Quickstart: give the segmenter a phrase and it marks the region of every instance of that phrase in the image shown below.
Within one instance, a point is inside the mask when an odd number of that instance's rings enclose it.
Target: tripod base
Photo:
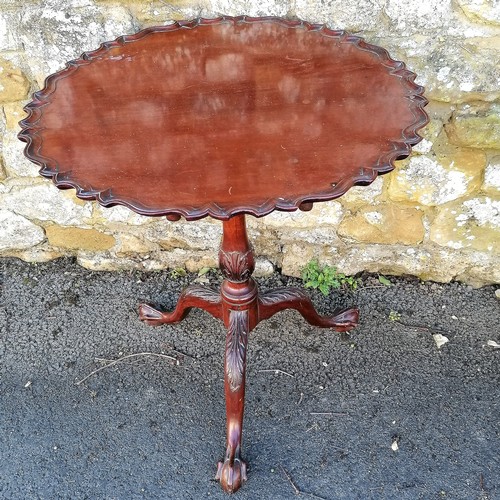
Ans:
[[[140,319],[153,326],[178,322],[186,317],[192,307],[204,309],[214,317],[223,320],[227,329],[225,355],[225,387],[227,430],[227,447],[224,462],[219,462],[216,477],[226,492],[231,493],[237,491],[246,478],[246,464],[241,458],[241,442],[245,392],[246,358],[248,335],[260,321],[268,319],[278,312],[287,309],[296,309],[310,325],[325,328],[331,328],[339,332],[345,332],[357,326],[359,311],[355,308],[337,310],[330,316],[322,316],[317,313],[308,295],[300,288],[286,287],[260,294],[256,283],[251,276],[254,268],[254,257],[246,235],[245,216],[239,215],[223,222],[223,237],[219,258],[221,270],[225,276],[220,291],[197,285],[188,286],[182,293],[173,312],[162,312],[147,304],[142,304],[139,309]]]

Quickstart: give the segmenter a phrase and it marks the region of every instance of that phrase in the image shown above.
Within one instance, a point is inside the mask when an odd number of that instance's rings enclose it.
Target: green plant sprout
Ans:
[[[390,280],[384,276],[383,275],[379,275],[378,278],[378,280],[382,285],[387,286],[391,286],[392,284]]]
[[[327,265],[320,267],[317,260],[311,260],[305,267],[302,272],[302,279],[306,288],[310,288],[319,289],[323,295],[327,296],[332,288],[337,289],[341,287],[346,287],[355,290],[358,285],[358,279],[338,272],[336,268]]]
[[[198,277],[200,277],[204,276],[212,271],[212,268],[210,267],[202,267],[198,272]]]
[[[187,271],[183,268],[181,267],[177,267],[179,268],[172,269],[170,272],[170,276],[174,279],[175,279],[186,276],[187,275]]]
[[[398,321],[401,319],[401,315],[399,312],[391,310],[388,317],[390,321]]]

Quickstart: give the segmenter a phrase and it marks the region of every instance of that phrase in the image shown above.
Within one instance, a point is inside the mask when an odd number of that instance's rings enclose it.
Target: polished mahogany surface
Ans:
[[[41,172],[61,187],[75,187],[80,198],[96,199],[104,205],[123,204],[145,215],[180,214],[191,220],[209,215],[223,220],[239,212],[262,216],[275,209],[294,210],[303,202],[333,199],[341,195],[356,182],[370,183],[377,174],[391,170],[395,159],[409,155],[411,145],[421,140],[416,131],[426,123],[424,90],[412,82],[415,76],[400,62],[393,61],[384,49],[367,44],[361,38],[300,21],[242,17],[192,21],[150,29],[103,44],[97,51],[87,53],[50,78],[26,108],[29,115],[21,124],[20,138],[27,142],[26,155],[42,167]]]

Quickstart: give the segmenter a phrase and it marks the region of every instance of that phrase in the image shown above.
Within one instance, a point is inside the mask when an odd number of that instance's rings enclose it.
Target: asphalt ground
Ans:
[[[310,326],[294,311],[286,311],[259,325],[250,336],[247,364],[247,385],[243,453],[248,465],[248,480],[234,498],[245,499],[500,499],[500,348],[500,304],[493,287],[474,289],[462,284],[423,283],[413,278],[391,278],[392,286],[382,286],[376,276],[365,275],[358,290],[336,292],[327,297],[311,291],[314,302],[323,314],[340,305],[359,305],[361,313],[360,326],[345,336]],[[195,310],[180,324],[152,328],[139,322],[136,308],[142,300],[173,308],[180,290],[197,276],[173,277],[167,272],[91,272],[66,259],[36,265],[0,258],[0,499],[180,499],[227,498],[213,476],[225,449],[225,415],[223,391],[223,356],[225,333],[221,323],[202,311]],[[277,274],[257,281],[262,289],[301,282]],[[449,341],[438,349],[435,334],[444,335]],[[214,284],[221,276],[209,274]]]

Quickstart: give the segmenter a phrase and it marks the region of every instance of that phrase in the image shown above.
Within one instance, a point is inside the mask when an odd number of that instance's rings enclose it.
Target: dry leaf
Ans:
[[[450,341],[449,340],[447,337],[440,334],[434,334],[433,337],[437,346],[438,350],[439,349],[445,344]]]
[[[500,344],[492,340],[488,340],[487,343],[487,345],[494,348],[494,349],[498,349],[500,348]]]

